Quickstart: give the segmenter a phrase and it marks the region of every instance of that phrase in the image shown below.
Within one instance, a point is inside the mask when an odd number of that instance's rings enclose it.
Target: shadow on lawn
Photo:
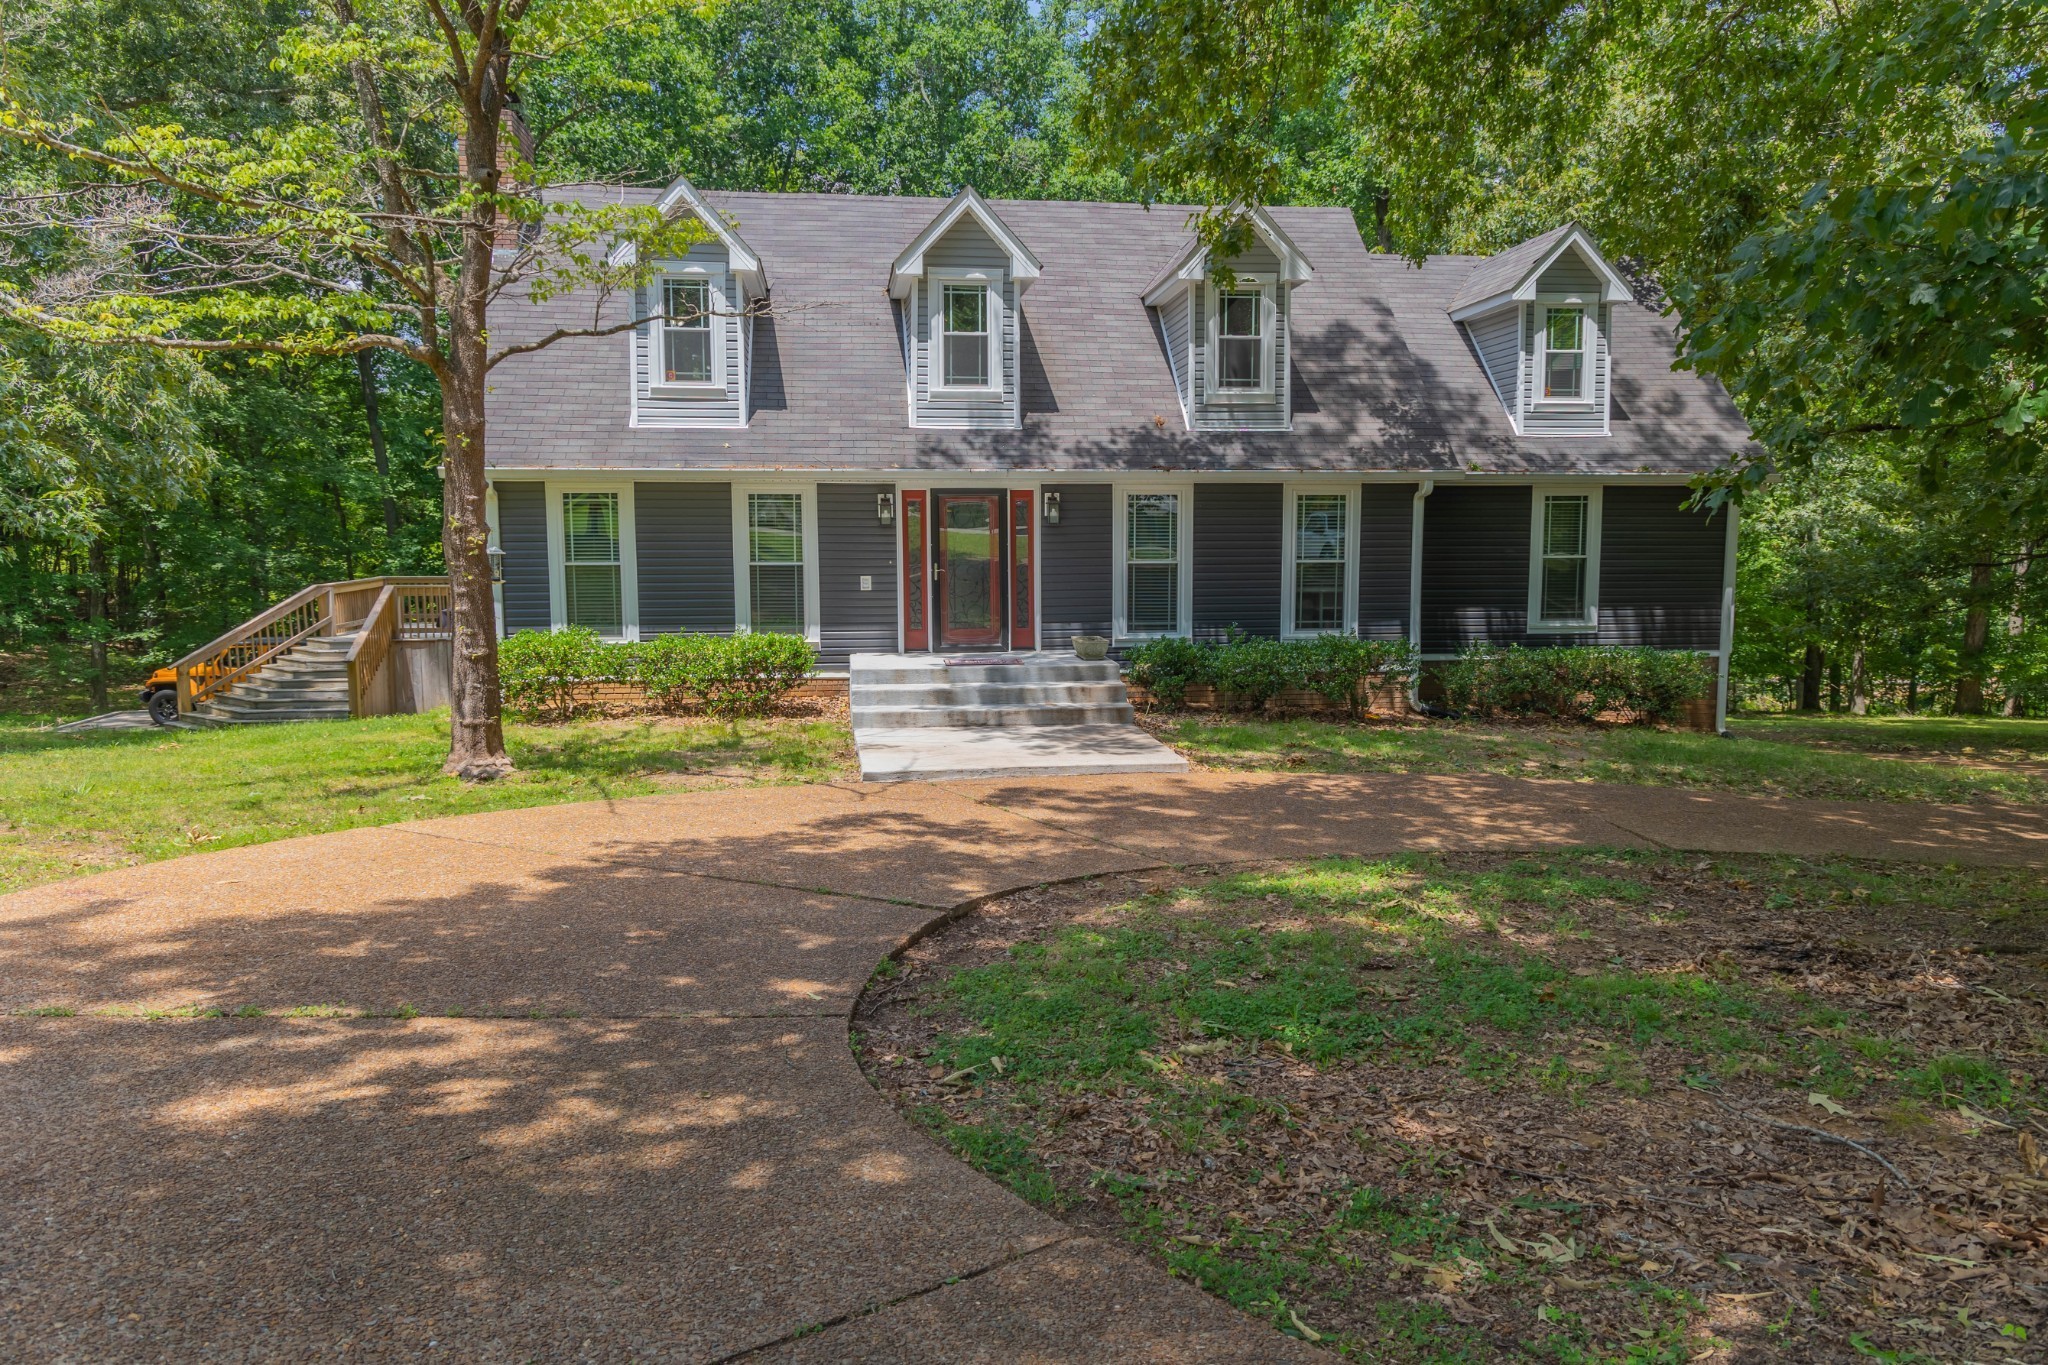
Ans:
[[[461,1354],[552,1358],[646,1348],[710,1358],[1003,1260],[1055,1229],[906,1130],[862,1080],[845,1047],[845,1011],[878,960],[955,905],[1010,888],[1153,865],[1457,846],[1516,848],[1627,841],[1573,789],[1483,778],[1202,778],[748,790],[484,814],[241,848],[39,888],[0,900],[0,1002],[13,1011],[262,1010],[265,1019],[14,1018],[0,1023],[0,1177],[17,1232],[0,1250],[0,1278],[32,1287],[0,1329],[0,1354],[155,1355],[195,1346],[226,1354],[298,1355],[354,1338],[408,1356],[436,1342]],[[281,1018],[322,1009],[514,1018]],[[1149,1344],[1155,1359],[1195,1355],[1167,1317]],[[1123,1329],[1153,1331],[1141,1311]]]

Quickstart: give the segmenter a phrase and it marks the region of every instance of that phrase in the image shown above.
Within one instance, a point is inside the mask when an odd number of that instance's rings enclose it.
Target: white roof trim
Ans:
[[[1541,276],[1567,249],[1575,249],[1602,280],[1600,300],[1604,302],[1625,302],[1633,300],[1633,291],[1625,280],[1605,259],[1581,228],[1574,226],[1551,250],[1528,270],[1514,287],[1456,309],[1450,314],[1453,322],[1463,322],[1512,303],[1531,301],[1537,297],[1537,283]]]
[[[687,178],[678,178],[663,193],[654,207],[665,221],[686,212],[697,218],[727,249],[730,268],[739,278],[744,292],[756,296],[765,295],[767,288],[765,272],[760,259],[722,214],[708,204]],[[616,246],[608,257],[608,263],[614,267],[634,264],[637,260],[637,245],[629,241]]]
[[[924,256],[931,246],[938,241],[965,215],[971,215],[1010,257],[1009,275],[1015,281],[1020,294],[1042,273],[1041,262],[973,187],[967,186],[957,193],[932,221],[892,263],[888,291],[896,299],[907,297],[914,281],[925,273]]]
[[[1303,284],[1313,278],[1314,270],[1305,255],[1264,208],[1254,207],[1247,215],[1255,234],[1280,258],[1279,282],[1291,285]],[[1146,306],[1156,307],[1165,302],[1187,284],[1206,275],[1210,266],[1207,251],[1198,238],[1192,240],[1144,293],[1143,300]]]

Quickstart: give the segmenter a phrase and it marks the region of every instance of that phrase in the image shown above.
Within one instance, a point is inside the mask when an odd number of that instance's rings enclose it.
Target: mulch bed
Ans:
[[[1741,1075],[1714,1087],[1687,1084],[1700,1058],[1655,1045],[1628,1059],[1639,1086],[1546,1087],[1533,1075],[1482,1085],[1454,1064],[1346,1060],[1320,1070],[1280,1050],[1184,1039],[1158,1049],[1182,1073],[1268,1103],[1242,1142],[1201,1144],[1199,1158],[1148,1123],[1144,1095],[1101,1089],[1025,1103],[1002,1075],[948,1078],[926,1065],[936,1035],[969,1028],[936,991],[943,979],[1077,922],[1115,923],[1121,905],[1151,889],[1199,885],[1205,873],[1182,869],[1038,889],[989,904],[904,952],[899,973],[875,983],[855,1012],[862,1063],[878,1090],[934,1128],[995,1117],[1029,1134],[1031,1155],[1051,1178],[1057,1215],[1087,1230],[1131,1236],[1183,1274],[1255,1266],[1259,1230],[1325,1229],[1317,1268],[1270,1317],[1384,1359],[1571,1357],[1566,1341],[1603,1355],[1634,1346],[1644,1360],[1861,1360],[1882,1349],[1898,1360],[2048,1360],[2048,1129],[2037,1112],[2007,1111],[2010,1125],[1971,1110],[1906,1104],[1881,1080],[1850,1104],[1814,1103],[1806,1086]],[[1793,985],[1930,1056],[1951,1050],[1990,1053],[2041,1082],[2048,1037],[2048,950],[2035,915],[1981,920],[1920,906],[1873,908],[1854,900],[1791,916],[1724,861],[1657,868],[1659,921],[1597,902],[1579,909],[1580,936],[1554,935],[1508,911],[1499,931],[1574,971],[1688,969]],[[1404,1254],[1399,1233],[1345,1225],[1346,1200],[1366,1186],[1410,1217],[1452,1224],[1456,1232]],[[1541,1043],[1590,1077],[1613,1062],[1608,1041],[1551,1037]],[[1445,863],[1482,868],[1506,858],[1471,854]],[[1444,1254],[1461,1237],[1484,1252]]]

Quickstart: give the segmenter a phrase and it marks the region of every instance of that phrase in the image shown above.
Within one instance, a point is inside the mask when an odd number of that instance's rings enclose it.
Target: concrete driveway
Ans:
[[[956,1162],[902,1122],[865,1083],[845,1042],[853,999],[880,958],[976,900],[1040,882],[1173,864],[1406,850],[1622,845],[2029,865],[2048,863],[2048,819],[2012,808],[1845,805],[1476,777],[1400,778],[1198,774],[932,786],[767,788],[522,810],[323,835],[111,872],[0,898],[0,1358],[28,1360],[415,1358],[482,1360],[1290,1360],[1318,1355],[1108,1244],[1078,1235]]]

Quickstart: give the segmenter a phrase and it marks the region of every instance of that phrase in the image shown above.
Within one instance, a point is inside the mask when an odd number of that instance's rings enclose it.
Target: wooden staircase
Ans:
[[[384,577],[312,585],[181,659],[176,665],[180,714],[202,723],[234,725],[349,718],[411,711],[388,666],[395,651],[452,641],[450,590],[446,577]]]

